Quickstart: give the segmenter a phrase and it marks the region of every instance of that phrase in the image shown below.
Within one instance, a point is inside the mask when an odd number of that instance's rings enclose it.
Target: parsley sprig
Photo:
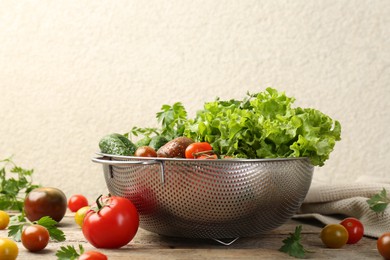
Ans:
[[[166,104],[161,107],[161,111],[156,113],[156,118],[161,127],[145,127],[143,128],[135,126],[128,132],[123,135],[131,140],[133,136],[138,137],[144,136],[142,137],[150,138],[153,136],[162,136],[168,140],[171,140],[175,138],[183,135],[185,127],[186,122],[188,121],[187,116],[187,112],[185,108],[181,102],[177,102],[172,105],[166,105]]]
[[[27,225],[37,224],[42,226],[46,228],[48,231],[51,239],[58,241],[65,241],[66,237],[63,231],[56,227],[57,223],[57,222],[50,217],[49,216],[45,216],[41,218],[37,221],[31,222],[26,219],[23,213],[22,214],[16,215],[12,217],[11,218],[11,222],[8,228],[8,236],[13,238],[16,241],[21,241],[21,237],[23,230],[23,228]]]
[[[60,250],[57,251],[56,254],[58,260],[75,260],[79,258],[79,256],[83,254],[84,253],[84,249],[82,245],[80,243],[78,249],[79,251],[76,250],[74,246],[69,246],[71,245],[66,246],[62,246],[61,245]]]
[[[16,165],[13,161],[11,157],[1,160],[0,161],[0,209],[5,210],[16,210],[21,212],[23,209],[24,196],[31,190],[40,186],[32,183],[32,179],[33,169],[25,169]]]
[[[381,192],[372,196],[371,198],[367,200],[367,202],[371,210],[372,209],[374,212],[379,213],[383,213],[387,207],[390,202],[390,198],[387,194],[387,192],[385,188],[383,188]]]
[[[299,225],[295,228],[295,233],[289,233],[289,237],[288,237],[282,241],[284,244],[279,250],[279,251],[284,252],[290,255],[291,256],[298,258],[305,258],[305,253],[311,251],[306,250],[301,243],[301,235],[302,227],[303,226]]]

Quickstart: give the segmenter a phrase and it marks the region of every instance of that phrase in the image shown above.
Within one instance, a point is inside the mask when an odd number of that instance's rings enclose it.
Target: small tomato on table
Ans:
[[[327,247],[332,248],[340,248],[344,246],[347,243],[349,234],[347,230],[343,225],[339,224],[328,224],[321,230],[320,237],[322,241]]]
[[[10,218],[8,213],[2,210],[0,210],[0,230],[6,229],[10,221]]]
[[[28,220],[32,221],[36,221],[45,216],[48,216],[59,223],[63,218],[66,212],[67,208],[67,200],[65,195],[60,189],[52,187],[41,187],[34,189],[27,194],[24,201],[24,208],[25,214]]]
[[[79,194],[75,194],[70,197],[68,201],[68,207],[71,211],[72,212],[76,212],[81,208],[89,205],[88,203],[88,199],[83,195]]]
[[[348,233],[348,239],[347,244],[354,244],[361,240],[364,234],[364,227],[362,223],[357,219],[352,217],[348,217],[341,221],[340,224],[344,226],[347,229]]]
[[[0,238],[0,259],[2,259],[13,260],[17,258],[19,251],[17,244],[12,240],[8,238]]]
[[[106,255],[100,252],[94,251],[88,251],[84,253],[79,256],[78,260],[106,260],[109,258]]]
[[[101,198],[101,196],[96,200],[96,204],[85,215],[82,227],[82,231],[86,239],[96,248],[119,248],[129,243],[138,231],[139,223],[139,216],[136,208],[131,201],[125,198],[113,196]]]
[[[385,232],[387,233],[384,233],[378,238],[377,243],[377,248],[379,253],[386,259],[390,259],[390,232]]]
[[[36,224],[35,224],[25,228],[22,233],[21,238],[22,243],[25,248],[32,252],[36,252],[44,249],[47,245],[49,241],[50,237],[48,230],[44,227],[40,225]]]

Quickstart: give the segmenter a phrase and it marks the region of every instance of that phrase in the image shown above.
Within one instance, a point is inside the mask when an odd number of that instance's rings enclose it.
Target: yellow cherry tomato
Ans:
[[[349,236],[348,232],[346,228],[340,224],[328,224],[321,230],[320,237],[322,241],[327,247],[332,248],[340,248],[344,246],[347,243]]]
[[[86,213],[90,210],[90,206],[85,206],[83,207],[78,210],[77,211],[74,217],[76,223],[81,227],[82,227],[84,218]]]
[[[14,260],[17,258],[19,250],[18,249],[17,245],[13,240],[6,238],[0,238],[0,259],[5,260]]]
[[[6,228],[7,228],[8,224],[9,224],[10,218],[7,212],[0,210],[0,230],[2,230]]]

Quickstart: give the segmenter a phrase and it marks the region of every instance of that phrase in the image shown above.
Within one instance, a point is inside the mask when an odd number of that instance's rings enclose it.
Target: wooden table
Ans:
[[[63,230],[67,238],[65,242],[54,242],[50,241],[48,246],[43,250],[37,253],[32,253],[26,250],[21,243],[18,243],[19,251],[19,255],[18,259],[24,259],[28,260],[35,259],[56,259],[55,253],[61,246],[72,245],[76,247],[81,243],[86,250],[96,250],[106,254],[111,259],[203,259],[296,259],[278,251],[282,244],[282,240],[286,238],[288,234],[294,231],[297,225],[302,224],[303,228],[302,233],[302,244],[308,250],[312,251],[312,253],[307,253],[307,258],[312,259],[330,259],[334,258],[341,259],[382,259],[377,251],[375,239],[365,237],[355,245],[347,245],[340,249],[331,249],[324,247],[319,237],[322,226],[319,222],[303,222],[295,220],[290,220],[284,225],[266,234],[250,238],[240,238],[230,246],[221,245],[212,240],[204,240],[176,238],[165,237],[140,229],[134,239],[126,246],[116,250],[97,249],[90,245],[85,239],[80,228],[75,223],[73,217],[75,213],[68,213],[59,225],[59,229]],[[7,230],[0,230],[0,237],[7,237]]]

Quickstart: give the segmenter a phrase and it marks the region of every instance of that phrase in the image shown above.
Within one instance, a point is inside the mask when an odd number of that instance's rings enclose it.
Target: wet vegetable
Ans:
[[[117,133],[113,133],[102,138],[99,143],[99,147],[102,153],[118,155],[133,155],[137,148],[135,144],[123,135]]]
[[[194,142],[192,139],[185,137],[179,137],[170,141],[161,147],[160,148],[157,152],[157,156],[159,157],[174,158],[185,158],[185,153],[186,149],[190,144]]]

